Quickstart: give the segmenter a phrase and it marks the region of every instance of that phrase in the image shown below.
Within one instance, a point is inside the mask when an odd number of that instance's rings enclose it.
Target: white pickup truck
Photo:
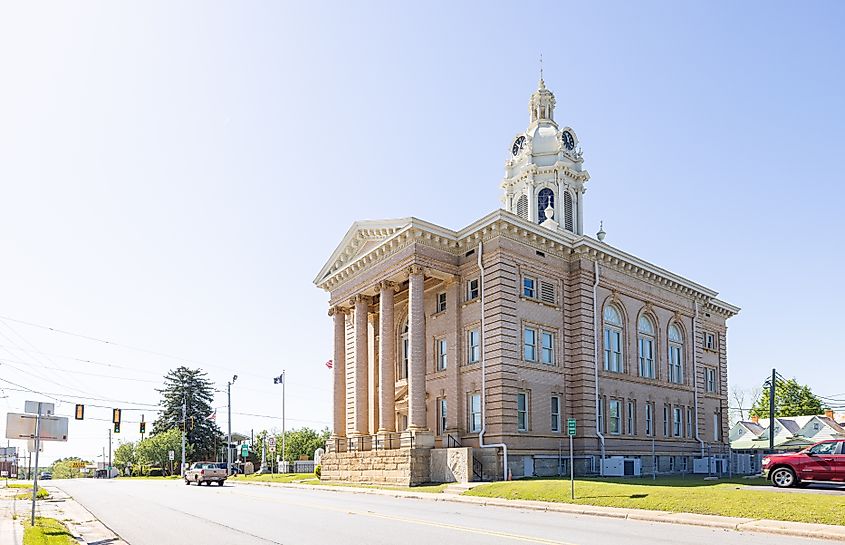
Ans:
[[[184,474],[185,484],[188,485],[193,482],[199,485],[205,484],[210,486],[211,482],[216,482],[219,486],[223,485],[228,475],[226,469],[221,466],[221,464],[213,462],[194,462],[191,466]]]

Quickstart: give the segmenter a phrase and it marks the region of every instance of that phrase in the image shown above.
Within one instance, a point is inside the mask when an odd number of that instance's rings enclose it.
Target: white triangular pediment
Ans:
[[[319,285],[335,272],[362,258],[398,233],[411,225],[413,218],[400,218],[402,219],[358,221],[354,222],[315,279],[314,283]]]

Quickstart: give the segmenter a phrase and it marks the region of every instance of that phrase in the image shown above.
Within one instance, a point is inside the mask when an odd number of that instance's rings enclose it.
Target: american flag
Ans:
[[[207,416],[207,420],[216,421],[216,416],[217,412],[216,408],[213,413],[208,417]]]
[[[284,384],[284,371],[280,376],[276,377],[273,378],[274,384]]]
[[[332,369],[333,367],[333,360],[329,359],[325,364],[328,369]]]

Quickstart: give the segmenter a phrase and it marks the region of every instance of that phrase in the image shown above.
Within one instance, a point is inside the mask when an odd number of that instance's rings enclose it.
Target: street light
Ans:
[[[238,375],[234,375],[231,381],[227,383],[227,408],[228,414],[227,423],[228,427],[227,452],[227,474],[231,473],[231,387],[237,379]]]

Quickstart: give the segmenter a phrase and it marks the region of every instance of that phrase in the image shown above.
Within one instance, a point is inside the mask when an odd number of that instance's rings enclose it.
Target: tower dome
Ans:
[[[574,130],[568,126],[561,129],[554,118],[556,100],[554,94],[546,86],[541,73],[538,86],[529,99],[529,124],[525,131],[515,136],[505,166],[505,174],[502,186],[504,193],[502,200],[505,209],[525,219],[552,229],[560,229],[582,235],[583,196],[589,175],[582,167],[583,157]],[[546,208],[554,210],[555,221],[546,222]]]

